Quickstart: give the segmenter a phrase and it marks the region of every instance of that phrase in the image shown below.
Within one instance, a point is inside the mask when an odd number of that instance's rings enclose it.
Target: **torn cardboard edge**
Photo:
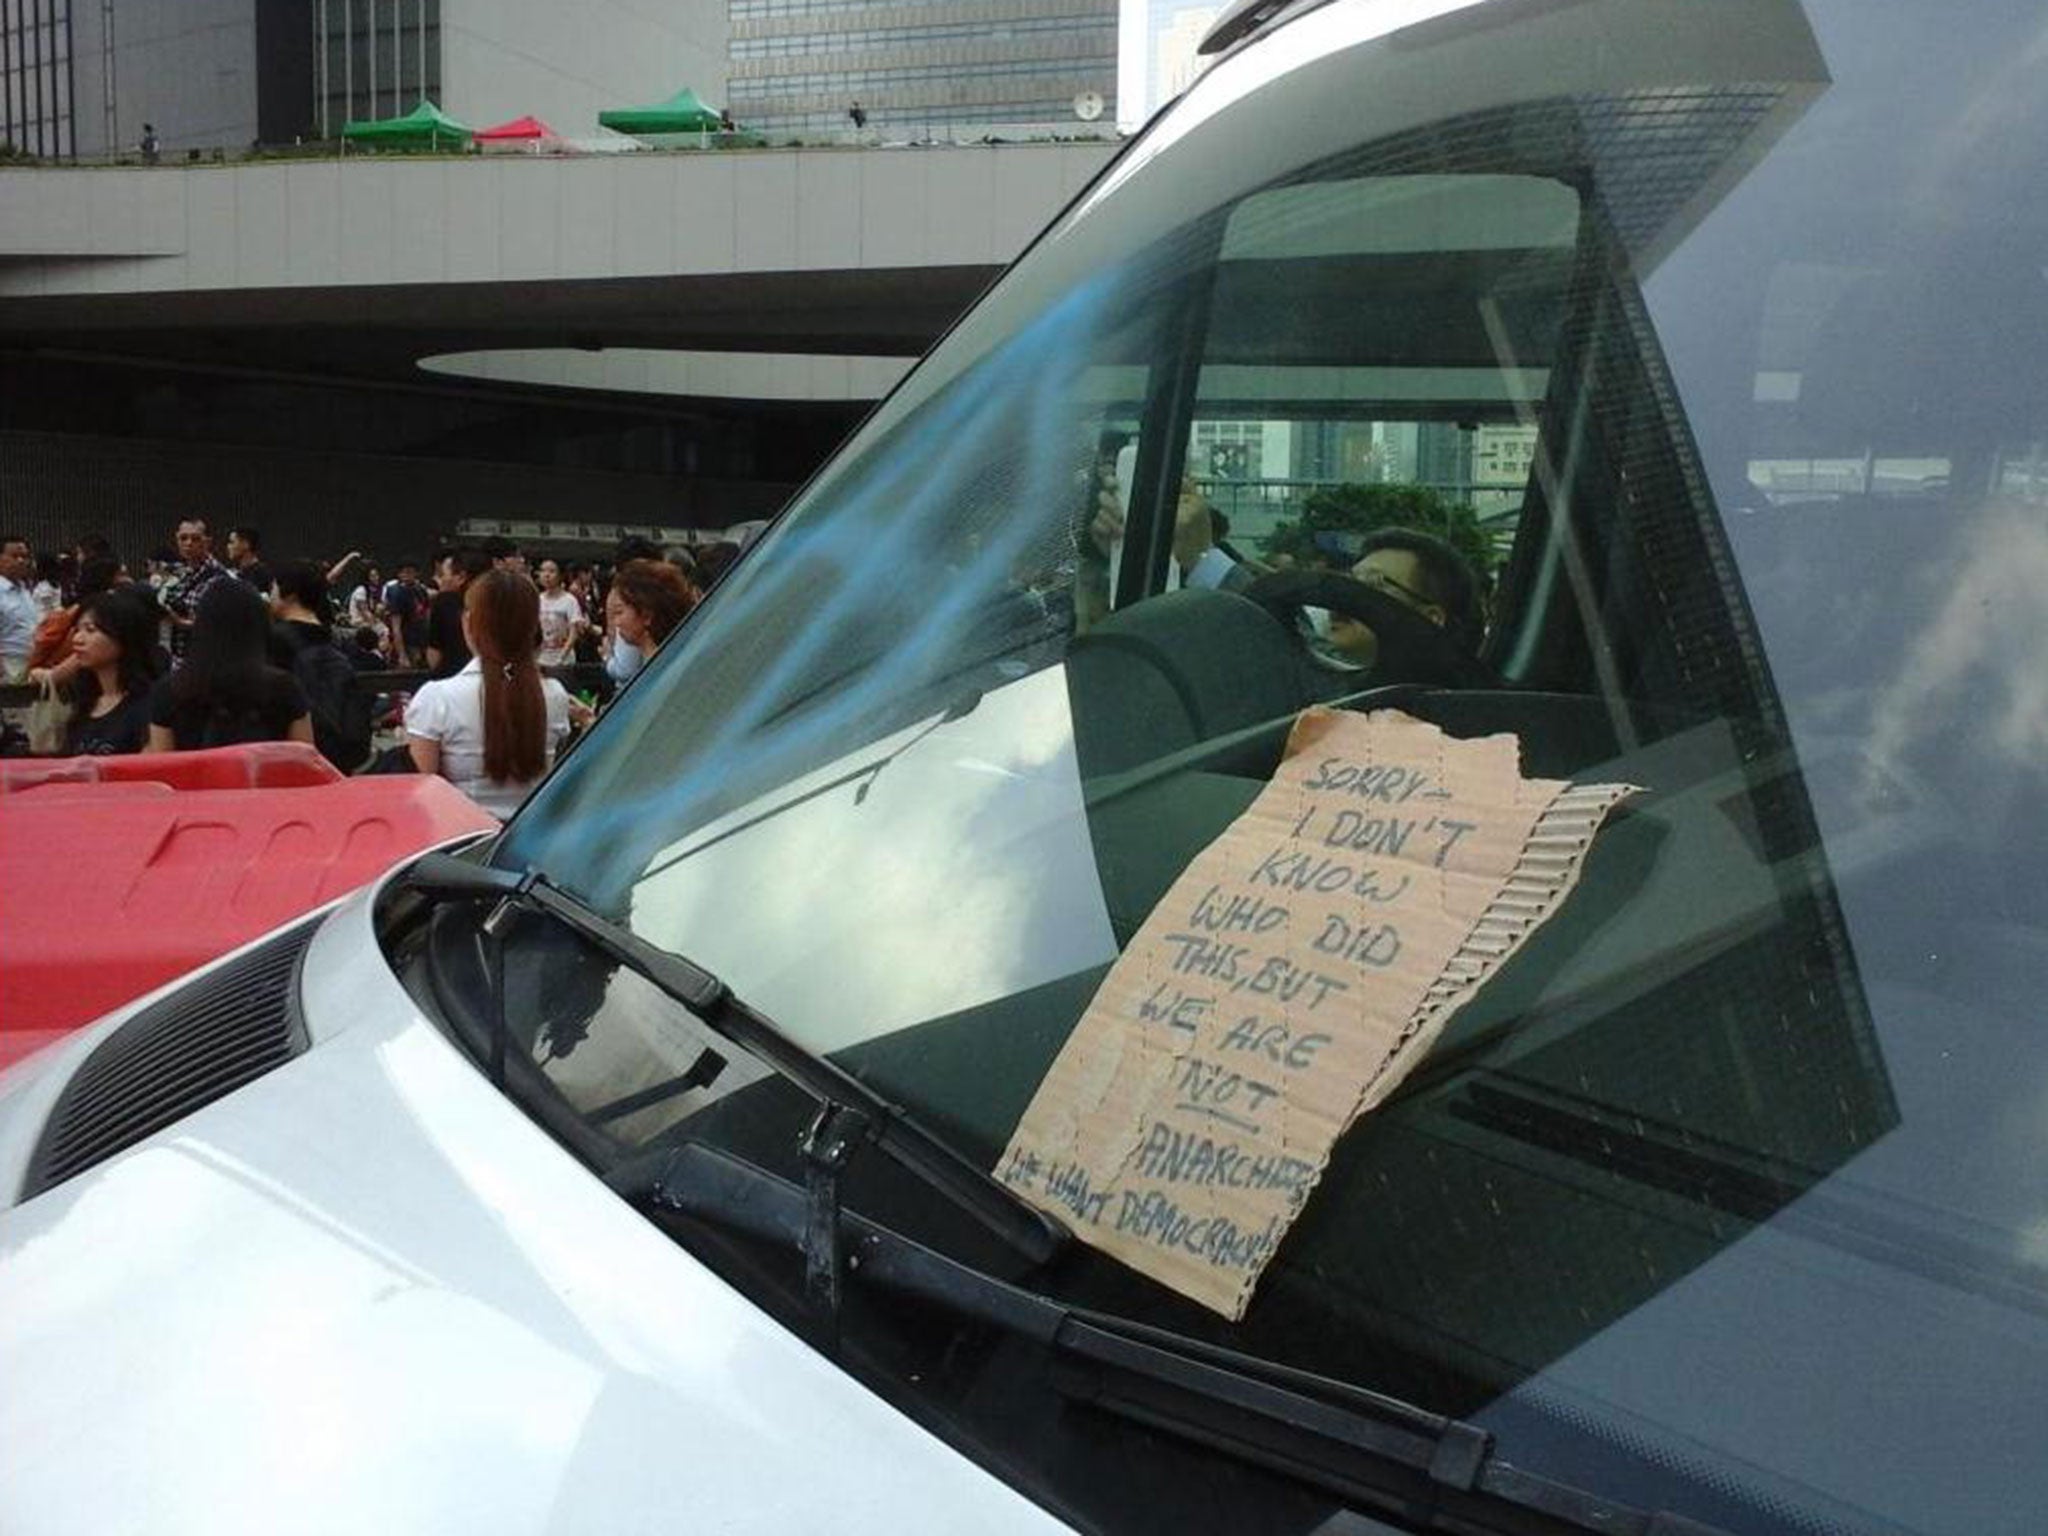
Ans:
[[[1384,1101],[1428,1052],[1455,1014],[1527,941],[1575,887],[1580,864],[1598,830],[1615,805],[1640,788],[1627,785],[1570,785],[1553,799],[1538,820],[1522,856],[1499,892],[1432,982],[1379,1073],[1366,1086],[1351,1124]]]

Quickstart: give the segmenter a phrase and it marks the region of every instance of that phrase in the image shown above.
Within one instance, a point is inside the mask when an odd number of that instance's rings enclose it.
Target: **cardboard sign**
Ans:
[[[1244,813],[1185,869],[1112,967],[1036,1094],[997,1168],[1004,1182],[1069,1223],[1081,1239],[1228,1317],[1241,1318],[1263,1269],[1315,1187],[1339,1133],[1390,1094],[1427,1051],[1454,1012],[1563,901],[1602,818],[1631,788],[1522,778],[1515,736],[1460,741],[1404,714],[1310,711],[1299,719],[1280,770]]]

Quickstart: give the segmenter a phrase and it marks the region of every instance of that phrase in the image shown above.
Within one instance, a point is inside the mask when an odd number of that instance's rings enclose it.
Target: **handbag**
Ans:
[[[70,707],[59,696],[54,682],[46,678],[43,682],[38,696],[27,708],[26,730],[31,752],[36,755],[58,755],[63,752],[69,723]]]

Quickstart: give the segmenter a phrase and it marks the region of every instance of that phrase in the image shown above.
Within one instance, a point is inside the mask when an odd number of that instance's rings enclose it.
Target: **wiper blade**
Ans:
[[[979,1222],[1034,1267],[1050,1261],[1069,1241],[1065,1226],[1012,1191],[844,1069],[798,1042],[770,1018],[749,1006],[709,971],[649,943],[556,886],[536,870],[518,874],[439,853],[428,853],[405,876],[412,889],[428,895],[496,902],[481,926],[495,939],[514,912],[544,913],[681,1004],[707,1027],[816,1098],[821,1106],[804,1143],[811,1214],[813,1284],[830,1311],[835,1306],[842,1265],[839,1249],[838,1176],[855,1153],[869,1143]]]
[[[848,1278],[926,1303],[1040,1344],[1053,1356],[1052,1386],[1070,1399],[1257,1465],[1348,1501],[1368,1504],[1432,1526],[1519,1536],[1563,1536],[1593,1530],[1609,1536],[1728,1536],[1723,1530],[1675,1514],[1640,1510],[1501,1461],[1484,1429],[1376,1393],[1124,1319],[1078,1309],[983,1273],[854,1213],[846,1213]],[[810,1214],[804,1190],[750,1163],[701,1143],[687,1143],[628,1161],[607,1175],[606,1183],[629,1199],[805,1252]]]

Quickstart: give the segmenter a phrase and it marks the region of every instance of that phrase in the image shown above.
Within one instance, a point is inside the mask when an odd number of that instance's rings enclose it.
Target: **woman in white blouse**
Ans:
[[[407,707],[405,720],[409,752],[420,773],[439,773],[500,819],[510,816],[547,770],[570,727],[574,704],[560,684],[541,675],[535,656],[540,614],[538,592],[526,575],[496,568],[472,580],[466,589],[461,625],[473,659],[455,676],[422,685]]]

